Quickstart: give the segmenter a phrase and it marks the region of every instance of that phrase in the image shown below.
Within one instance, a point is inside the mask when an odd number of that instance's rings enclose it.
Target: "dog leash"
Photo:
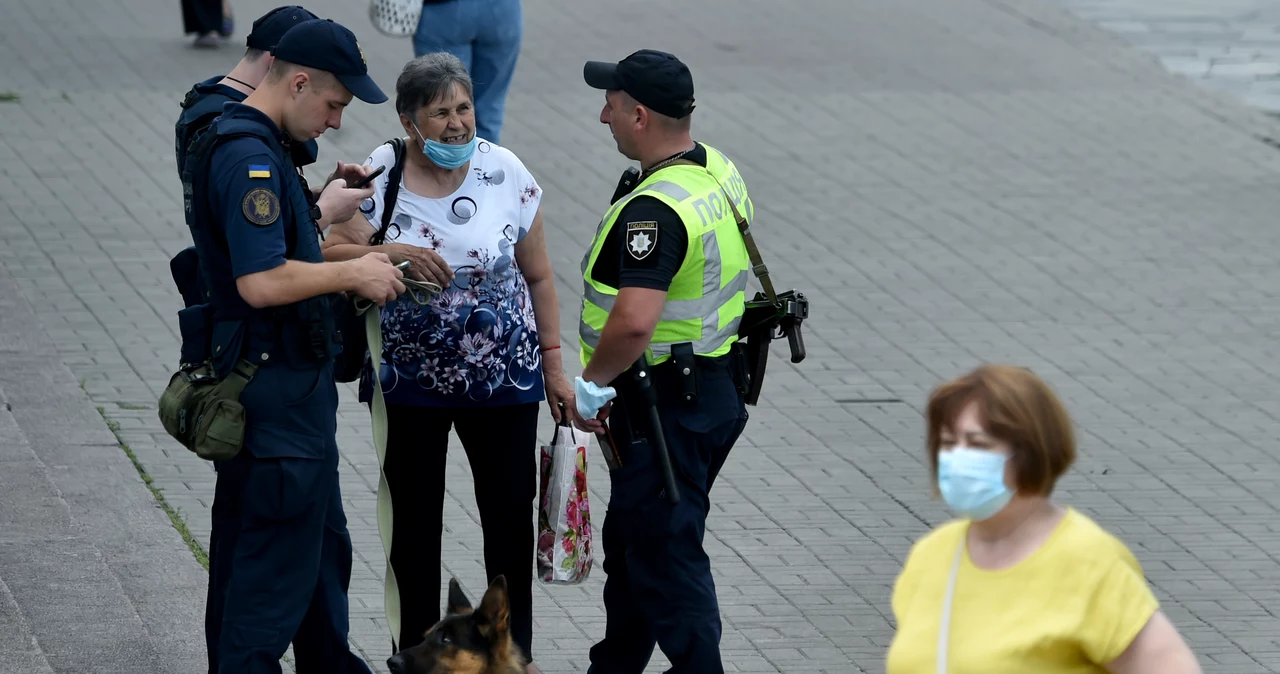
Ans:
[[[376,501],[377,523],[384,554],[385,567],[384,600],[385,614],[393,643],[399,642],[400,634],[400,608],[398,584],[390,560],[393,526],[393,511],[385,469],[385,456],[388,433],[385,403],[380,380],[380,371],[383,348],[381,326],[381,308],[371,301],[358,297],[354,303],[356,313],[365,315],[365,330],[370,357],[370,366],[373,370],[372,375],[371,423],[375,450],[379,467],[379,477]],[[442,287],[434,283],[407,278],[400,279],[406,285],[406,294],[410,300],[421,306],[427,305],[433,296],[442,292]]]
[[[406,286],[406,295],[417,304],[424,306],[428,305],[432,297],[442,292],[442,287],[432,282],[418,280],[403,276],[400,281]],[[354,304],[357,314],[362,314],[375,305],[372,301],[363,298],[356,298]]]

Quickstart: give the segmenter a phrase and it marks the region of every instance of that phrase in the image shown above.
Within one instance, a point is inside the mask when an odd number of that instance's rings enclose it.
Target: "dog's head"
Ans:
[[[478,609],[474,609],[456,580],[450,579],[446,616],[426,633],[424,642],[412,648],[403,650],[387,660],[391,674],[521,674],[525,668],[522,658],[518,656],[510,635],[507,587],[504,576],[497,576],[485,593]]]

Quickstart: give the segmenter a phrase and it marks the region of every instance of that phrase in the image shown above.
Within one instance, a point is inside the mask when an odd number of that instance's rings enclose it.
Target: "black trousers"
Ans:
[[[664,497],[665,487],[652,438],[653,432],[641,394],[620,384],[610,417],[612,438],[619,444],[624,465],[610,472],[611,495],[601,531],[602,568],[606,574],[603,597],[607,623],[604,638],[590,649],[588,674],[639,674],[646,669],[656,644],[672,664],[666,674],[724,674],[719,648],[722,628],[711,564],[703,545],[712,487],[731,450],[745,428],[747,415],[742,395],[738,393],[727,359],[700,360],[697,402],[686,403],[667,372],[653,368],[659,417],[682,499],[674,506]]]
[[[537,471],[537,426],[539,402],[513,406],[482,408],[441,408],[387,405],[388,436],[384,466],[393,507],[393,530],[390,560],[400,589],[401,635],[395,646],[401,650],[420,644],[426,631],[441,619],[441,543],[447,445],[450,426],[456,428],[472,470],[483,538],[485,570],[489,581],[504,574],[508,589],[513,640],[531,661],[532,615],[532,591],[535,538],[534,520]],[[458,532],[470,538],[473,531]]]

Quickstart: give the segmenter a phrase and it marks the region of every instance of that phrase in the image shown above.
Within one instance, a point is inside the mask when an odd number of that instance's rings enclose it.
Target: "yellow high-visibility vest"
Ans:
[[[669,359],[672,345],[691,341],[695,355],[715,357],[726,354],[734,342],[745,307],[745,294],[751,262],[727,196],[749,223],[753,218],[753,208],[744,181],[735,167],[721,152],[703,144],[707,154],[707,167],[680,164],[662,168],[609,208],[601,221],[594,240],[583,259],[584,294],[579,329],[581,360],[585,367],[597,345],[619,290],[592,278],[591,272],[608,236],[624,206],[634,197],[647,196],[656,198],[676,211],[686,228],[688,243],[686,254],[671,283],[663,311],[650,342],[647,361],[654,365]]]

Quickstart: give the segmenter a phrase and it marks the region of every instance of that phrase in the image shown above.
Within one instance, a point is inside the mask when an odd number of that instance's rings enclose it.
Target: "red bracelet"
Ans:
[[[541,352],[545,353],[546,352],[557,349],[561,348],[560,344],[555,346],[549,347],[548,347],[541,349]]]

